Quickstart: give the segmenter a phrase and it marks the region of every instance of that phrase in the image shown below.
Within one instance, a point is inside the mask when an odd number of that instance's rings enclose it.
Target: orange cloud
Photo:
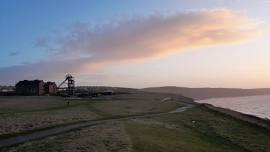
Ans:
[[[192,12],[172,15],[173,16],[155,16],[136,18],[126,21],[119,22],[117,26],[111,25],[104,26],[96,30],[87,30],[83,31],[76,29],[80,32],[72,33],[72,38],[62,44],[61,53],[65,52],[69,54],[73,57],[83,54],[91,57],[98,62],[108,61],[131,60],[142,59],[170,54],[191,48],[204,47],[215,45],[231,44],[243,42],[257,37],[264,33],[259,29],[256,21],[240,13],[224,9],[217,10],[213,10]]]

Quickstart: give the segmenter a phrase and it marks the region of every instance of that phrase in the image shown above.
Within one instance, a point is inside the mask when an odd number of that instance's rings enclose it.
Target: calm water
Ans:
[[[257,116],[262,118],[266,118],[270,119],[270,95],[265,95],[263,96],[248,96],[242,97],[222,98],[215,98],[203,100],[197,100],[197,102],[202,103],[208,103],[218,107],[227,108],[236,111],[240,112]]]

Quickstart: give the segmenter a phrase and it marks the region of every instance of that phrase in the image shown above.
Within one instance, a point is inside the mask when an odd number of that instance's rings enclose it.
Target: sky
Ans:
[[[54,81],[59,84],[68,72],[75,77],[76,85],[101,85],[139,88],[161,86],[208,87],[245,88],[265,88],[270,87],[270,0],[146,0],[45,0],[0,0],[0,85],[13,85],[20,80],[29,79],[42,79],[46,81]]]

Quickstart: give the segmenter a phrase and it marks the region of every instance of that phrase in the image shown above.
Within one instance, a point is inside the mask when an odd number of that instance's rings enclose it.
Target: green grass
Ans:
[[[53,137],[49,137],[44,140],[38,140],[34,142],[29,142],[22,145],[17,146],[12,148],[8,148],[0,149],[1,152],[7,151],[12,152],[60,152],[64,151],[64,147],[62,145],[64,140],[63,139],[56,136],[51,136]]]
[[[270,131],[266,129],[255,126],[214,111],[201,107],[196,107],[185,112],[177,114],[170,114],[152,118],[156,121],[165,125],[145,124],[130,122],[126,123],[126,129],[132,140],[134,152],[156,152],[160,151],[173,152],[182,152],[180,151],[189,152],[204,151],[208,152],[225,151],[237,151],[266,152],[270,151]],[[173,126],[172,128],[165,126]]]
[[[118,123],[123,124],[126,133],[131,144],[131,151],[136,152],[229,152],[268,152],[270,149],[270,131],[233,118],[229,116],[207,109],[204,107],[195,107],[184,112],[176,114],[170,114],[152,117],[118,121]],[[93,140],[92,134],[97,132],[97,136],[103,136],[100,131],[95,130],[101,127],[96,126],[96,129],[93,128],[89,135],[85,134],[82,130],[77,131],[43,139],[23,144],[18,146],[13,147],[8,151],[60,151],[67,150],[68,146],[75,140],[83,138],[89,141],[87,136]],[[115,126],[112,124],[103,124],[105,129],[106,130]],[[82,145],[79,140],[76,144],[81,146],[87,149],[87,145]],[[95,141],[105,143],[106,137],[99,141]],[[117,131],[107,137],[112,135],[117,137]],[[126,140],[126,137],[125,139],[121,137],[121,141]],[[95,148],[95,145],[91,145],[91,148]],[[115,143],[110,141],[110,145]],[[74,132],[77,136],[73,136]],[[129,141],[123,142],[128,143]]]
[[[198,133],[188,129],[188,128],[183,127],[176,129],[170,129],[159,126],[151,125],[144,125],[140,124],[128,123],[126,126],[128,134],[131,136],[132,143],[134,152],[197,152],[201,151],[210,152],[215,152],[240,151],[238,152],[245,151],[240,148],[236,146],[227,144],[221,142],[205,140],[207,138],[203,138]]]
[[[108,123],[90,127],[83,128],[79,130],[69,132],[55,136],[53,136],[43,139],[29,142],[12,147],[2,149],[2,151],[15,152],[35,152],[39,151],[46,152],[51,152],[74,151],[113,151],[111,152],[125,151],[129,148],[129,144],[124,133],[124,129],[120,123],[108,122]]]
[[[85,99],[81,99],[69,100],[71,105],[67,106],[67,99],[59,97],[41,96],[24,96],[4,97],[0,97],[0,136],[9,136],[9,134],[17,134],[21,132],[28,132],[33,130],[56,126],[63,124],[67,124],[75,122],[98,119],[102,119],[121,118],[126,116],[130,116],[151,113],[164,112],[172,110],[183,105],[179,100],[175,99],[171,101],[165,102],[161,100],[167,97],[167,95],[153,94],[145,94],[140,93],[136,94],[129,94],[109,96],[97,100]]]
[[[177,114],[158,118],[158,120],[168,123],[175,124],[179,126],[183,126],[190,129],[194,132],[200,133],[202,137],[205,137],[210,140],[213,139],[219,139],[228,142],[229,144],[233,144],[243,148],[250,151],[270,151],[270,130],[262,128],[248,123],[214,111],[208,109],[204,107],[198,107],[189,110],[181,114]],[[193,124],[192,121],[196,121]]]
[[[63,98],[59,97],[41,96],[15,96],[13,97],[0,97],[0,112],[1,110],[0,119],[0,136],[2,137],[9,136],[9,134],[17,134],[21,132],[27,132],[33,130],[45,128],[59,125],[69,123],[99,118],[99,116],[93,112],[90,111],[85,105],[90,103],[83,100],[70,100],[70,104],[68,107],[66,103],[68,101]]]
[[[95,103],[90,103],[92,104],[88,104],[86,105],[89,110],[104,118],[109,117],[113,116],[112,115],[108,113],[103,110],[101,109],[103,108],[97,108]]]
[[[3,114],[12,114],[16,113],[33,112],[37,112],[53,110],[63,109],[67,107],[66,102],[68,101],[65,99],[60,97],[50,96],[16,96],[6,97],[0,96],[0,115]],[[69,101],[71,102],[70,105],[72,106],[76,106],[76,105],[85,103],[85,101]]]
[[[167,95],[145,94],[129,94],[127,95],[121,95],[113,96],[111,100],[100,100],[91,102],[88,106],[91,111],[95,111],[98,114],[105,116],[125,115],[129,115],[145,113],[149,113],[166,112],[174,110],[179,107],[184,106],[184,104],[180,101],[184,101],[183,100],[175,98],[170,101],[165,102],[161,100],[169,96]]]
[[[124,119],[118,120],[118,126],[124,126],[120,132],[126,132],[131,144],[132,151],[137,152],[234,152],[270,152],[270,131],[265,129],[234,118],[218,112],[213,111],[201,106],[198,106],[181,113],[169,114],[131,120]],[[163,112],[168,112],[184,105],[181,99],[174,97],[169,101],[164,102],[163,99],[169,95],[159,94],[139,94],[118,95],[109,97],[112,99],[105,99],[91,100],[87,99],[77,100],[72,100],[70,106],[66,106],[65,100],[57,97],[21,97],[13,98],[0,97],[0,109],[7,111],[0,115],[0,132],[3,127],[7,131],[20,128],[17,133],[30,129],[24,125],[33,125],[33,129],[41,128],[87,120],[104,120],[111,119],[110,122],[115,122],[117,118],[126,118],[130,116],[135,116]],[[82,146],[79,139],[83,138],[88,142],[93,140],[88,140],[88,136],[92,139],[97,139],[93,136],[93,132],[101,135],[97,125],[96,129],[92,129],[88,130],[86,135],[82,130],[75,131],[76,136],[68,133],[35,141],[12,147],[9,151],[62,151],[68,149],[67,145],[72,145],[72,141],[77,140],[77,144],[87,149],[87,144]],[[106,144],[111,136],[118,136],[117,131],[110,134],[101,140],[96,142]],[[108,129],[114,127],[113,123],[111,124],[104,124],[103,129],[104,133]],[[12,106],[17,105],[22,107],[17,109]],[[119,141],[127,140],[126,138],[120,139],[114,140]],[[10,107],[8,106],[7,101],[11,102]],[[109,144],[115,145],[114,141]],[[91,145],[93,149],[96,145]]]

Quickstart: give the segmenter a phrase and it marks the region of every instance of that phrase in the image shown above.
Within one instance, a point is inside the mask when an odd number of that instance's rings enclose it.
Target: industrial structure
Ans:
[[[57,86],[55,82],[49,82],[51,81],[47,82],[44,84],[44,88],[45,94],[50,95],[56,95],[57,93]]]
[[[16,95],[29,96],[33,96],[52,95],[56,95],[64,97],[98,97],[104,95],[112,95],[116,93],[114,92],[119,92],[119,88],[108,87],[104,86],[80,86],[75,88],[75,80],[73,76],[69,74],[67,74],[64,79],[62,83],[60,83],[58,87],[55,82],[50,82],[52,81],[45,82],[42,80],[26,80],[20,81],[14,86],[16,87],[2,87],[4,88],[3,90],[1,86],[0,88],[0,96],[12,96]]]
[[[58,90],[65,90],[69,96],[74,96],[75,90],[75,81],[73,76],[69,74],[67,74],[65,80],[58,86]],[[63,87],[64,84],[67,84],[67,87]]]
[[[32,81],[26,80],[22,81],[19,81],[16,85],[16,94],[19,95],[32,95],[36,96],[45,95],[56,95],[57,92],[56,85],[54,82],[46,82],[46,83],[42,80],[34,80]]]
[[[74,95],[75,87],[75,82],[74,77],[69,74],[67,74],[64,81],[57,87],[57,86],[55,82],[45,82],[42,80],[31,80],[33,81],[27,80],[20,81],[16,84],[15,89],[16,87],[16,95],[36,96],[47,95],[58,95],[56,94],[60,91],[65,92],[68,96],[72,96]],[[67,87],[63,87],[65,83],[66,85],[67,83]]]

